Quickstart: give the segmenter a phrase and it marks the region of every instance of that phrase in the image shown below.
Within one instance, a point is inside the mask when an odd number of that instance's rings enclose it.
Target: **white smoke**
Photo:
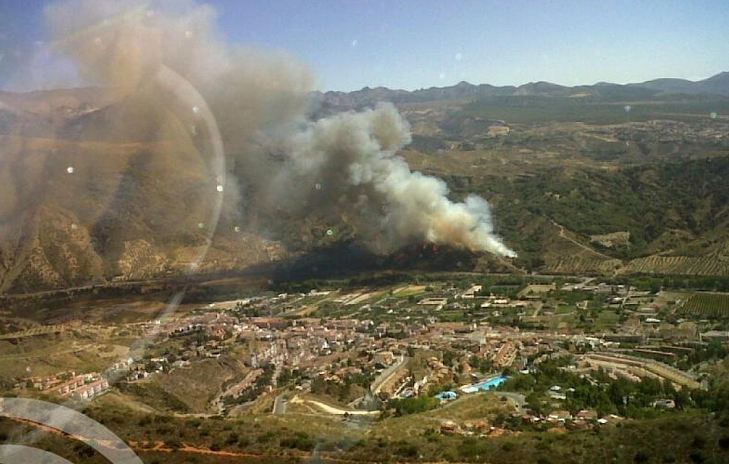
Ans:
[[[313,184],[332,191],[332,196],[324,195],[319,204],[344,201],[358,220],[360,228],[370,228],[368,240],[379,249],[389,250],[414,241],[426,241],[438,244],[444,244],[511,257],[516,255],[494,235],[489,204],[483,199],[473,194],[460,203],[448,199],[448,187],[442,180],[411,171],[404,159],[396,155],[397,150],[411,142],[409,126],[392,104],[380,104],[373,110],[367,110],[357,113],[348,112],[309,123],[303,131],[292,135],[290,161],[276,179],[273,190],[290,195],[287,185],[304,185],[308,191]],[[346,201],[355,192],[357,197],[356,205]]]
[[[52,5],[46,11],[57,46],[77,62],[80,72],[87,78],[120,92],[126,99],[159,106],[165,97],[149,79],[164,65],[189,81],[206,100],[220,128],[228,153],[228,165],[237,180],[226,187],[226,191],[252,186],[250,195],[230,194],[224,212],[247,209],[250,216],[256,209],[281,210],[305,217],[312,206],[325,214],[336,215],[355,225],[358,236],[377,250],[386,251],[414,241],[426,241],[508,256],[516,256],[494,233],[488,202],[477,196],[469,196],[462,202],[451,201],[444,181],[412,171],[396,152],[410,142],[409,126],[390,103],[357,113],[349,112],[311,122],[307,114],[313,79],[307,69],[285,54],[259,52],[231,47],[214,32],[215,11],[208,6],[185,2],[156,2],[153,9],[138,1],[70,0]],[[274,147],[282,162],[271,163],[264,160]],[[137,112],[156,119],[170,116],[159,111]]]

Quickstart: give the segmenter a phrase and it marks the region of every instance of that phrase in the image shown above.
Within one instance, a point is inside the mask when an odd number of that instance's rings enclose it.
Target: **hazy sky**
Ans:
[[[286,50],[311,66],[318,77],[318,87],[324,89],[349,90],[378,85],[410,89],[454,84],[462,80],[500,85],[542,80],[568,85],[606,81],[622,83],[641,81],[659,77],[704,78],[729,69],[729,0],[681,1],[558,1],[360,0],[210,0],[219,14],[219,24],[224,36],[231,42]],[[0,73],[12,72],[12,54],[31,48],[34,42],[44,40],[42,10],[46,0],[0,0]]]

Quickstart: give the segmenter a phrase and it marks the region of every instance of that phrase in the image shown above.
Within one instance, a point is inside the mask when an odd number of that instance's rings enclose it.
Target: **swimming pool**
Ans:
[[[507,377],[503,375],[499,375],[472,385],[461,387],[461,391],[465,393],[474,393],[478,391],[487,391],[497,387],[502,384],[506,381]]]

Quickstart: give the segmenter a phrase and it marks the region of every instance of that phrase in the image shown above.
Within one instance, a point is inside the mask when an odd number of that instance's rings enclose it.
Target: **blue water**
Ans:
[[[497,387],[502,384],[506,381],[507,377],[502,375],[496,377],[474,384],[464,388],[463,391],[470,393],[478,391],[487,391]]]

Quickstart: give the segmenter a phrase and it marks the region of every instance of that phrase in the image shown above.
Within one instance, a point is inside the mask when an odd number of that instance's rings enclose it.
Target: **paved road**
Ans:
[[[378,394],[383,385],[385,385],[390,378],[396,373],[398,369],[404,365],[408,360],[409,358],[401,355],[397,362],[392,365],[384,370],[380,374],[373,382],[370,388],[375,395]]]
[[[274,401],[272,413],[275,415],[284,415],[286,412],[286,408],[288,401],[283,395],[277,395]]]

